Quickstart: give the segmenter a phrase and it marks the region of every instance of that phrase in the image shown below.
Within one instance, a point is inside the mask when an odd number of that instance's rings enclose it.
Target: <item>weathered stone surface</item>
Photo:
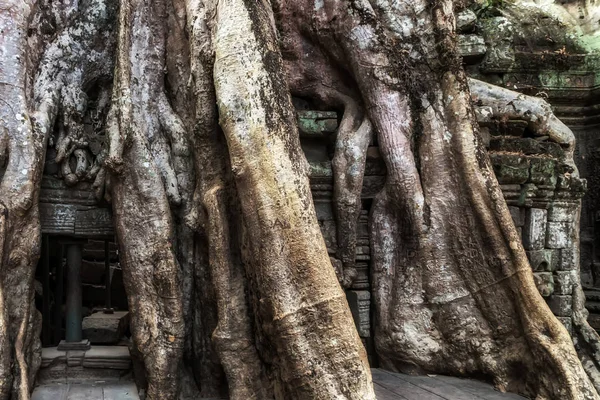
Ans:
[[[525,224],[523,232],[523,244],[526,249],[530,250],[543,249],[546,240],[547,210],[534,208],[532,208],[527,211]]]
[[[509,208],[511,216],[513,220],[516,227],[520,227],[524,226],[525,222],[525,209],[521,207],[510,206]]]
[[[526,253],[533,271],[538,272],[551,272],[555,270],[557,266],[559,257],[557,250],[545,249],[539,250],[532,250],[526,251]]]
[[[347,290],[346,296],[360,337],[370,337],[370,292],[365,290]]]
[[[555,294],[566,295],[571,295],[574,287],[578,280],[578,276],[576,271],[556,271],[554,278],[555,286],[554,290]]]
[[[332,165],[330,161],[310,161],[309,166],[310,166],[309,175],[310,178],[333,178],[333,174]]]
[[[67,351],[66,354],[67,354],[66,358],[67,364],[69,367],[73,367],[82,365],[82,362],[85,355],[85,351],[79,350],[73,350],[71,351]]]
[[[101,236],[114,236],[111,212],[106,208],[91,207],[73,204],[64,204],[40,203],[40,220],[43,233],[88,237]]]
[[[554,293],[554,283],[553,276],[551,272],[536,272],[532,275],[534,275],[534,280],[537,288],[540,293],[543,297],[547,297]]]
[[[106,314],[102,312],[98,312],[84,318],[82,326],[84,339],[85,338],[89,339],[94,344],[114,344],[118,343],[125,333],[129,325],[129,313],[126,311],[118,311],[111,314]]]
[[[559,175],[558,177],[557,188],[566,191],[568,191],[571,197],[576,193],[580,193],[582,196],[587,190],[587,180],[576,177],[570,175]]]
[[[484,56],[487,50],[485,44],[483,37],[475,34],[463,34],[458,36],[458,50],[460,55],[465,58],[476,58]]]
[[[493,17],[482,21],[482,30],[487,47],[486,57],[481,66],[481,69],[487,72],[502,71],[510,68],[515,62],[515,52],[513,47],[514,31],[514,25],[505,17]]]
[[[92,208],[87,210],[81,209],[77,210],[75,221],[75,235],[78,236],[92,237],[97,236],[113,236],[114,232],[112,220],[112,212],[107,208]]]
[[[97,203],[95,196],[90,183],[86,182],[81,182],[73,187],[67,187],[62,179],[60,179],[48,176],[43,176],[41,184],[40,199],[40,203],[59,204],[82,205],[94,207]]]
[[[131,358],[127,346],[95,346],[86,352],[85,356],[82,362],[82,365],[87,368],[102,368],[126,370],[131,368]]]
[[[352,289],[369,289],[369,265],[365,262],[357,262],[356,265],[357,275],[351,286]]]
[[[563,271],[567,271],[576,270],[578,266],[578,255],[576,249],[572,248],[565,248],[560,250],[560,261],[558,265],[558,270]]]
[[[530,182],[537,184],[537,185],[552,186],[552,187],[556,185],[557,181],[555,170],[556,161],[552,159],[541,157],[530,157]]]
[[[555,203],[549,208],[548,213],[548,221],[553,222],[574,222],[576,219],[578,211],[578,205],[570,203],[566,204]]]
[[[573,244],[574,224],[569,222],[547,222],[546,248],[559,249],[570,248]]]
[[[572,296],[568,295],[557,295],[555,294],[546,299],[547,303],[551,310],[556,316],[563,317],[570,317],[572,314]]]
[[[301,135],[310,136],[319,136],[325,133],[334,132],[337,128],[338,124],[337,119],[337,113],[330,111],[298,111],[298,126]]]
[[[551,156],[557,158],[564,156],[564,152],[558,144],[550,142],[541,142],[535,139],[530,138],[498,136],[492,138],[490,141],[489,149],[493,151],[499,151],[519,153],[527,155],[538,155]],[[537,163],[540,159],[536,158],[533,160]],[[516,125],[519,128],[523,125]]]
[[[473,11],[469,9],[465,9],[460,12],[456,15],[456,28],[458,32],[466,32],[474,28],[477,17]]]
[[[500,184],[521,184],[526,182],[529,177],[529,161],[526,157],[518,155],[510,154],[490,153],[490,159],[492,163],[496,177]]]
[[[54,204],[40,203],[39,208],[41,226],[42,232],[52,234],[61,234],[70,235],[74,234],[75,228],[75,222],[77,209],[76,205],[64,204]]]
[[[66,351],[59,351],[55,346],[50,348],[42,348],[42,362],[41,367],[43,368],[47,367],[51,364],[65,362],[67,356]]]

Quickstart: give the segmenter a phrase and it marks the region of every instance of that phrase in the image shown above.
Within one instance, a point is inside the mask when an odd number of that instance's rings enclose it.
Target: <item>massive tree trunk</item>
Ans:
[[[33,2],[11,1],[3,5],[0,23],[3,33],[3,42],[0,65],[0,80],[2,87],[0,107],[2,126],[0,150],[4,169],[0,189],[1,218],[0,223],[0,242],[2,266],[0,278],[0,396],[4,398],[28,396],[39,361],[39,318],[33,305],[33,282],[36,262],[40,251],[40,238],[37,201],[38,193],[37,184],[41,177],[45,145],[45,135],[38,130],[31,119],[32,102],[28,92],[31,72],[29,68],[26,39],[28,22],[32,12]]]
[[[291,94],[324,108],[343,112],[333,158],[335,211],[342,286],[350,287],[355,277],[356,232],[367,147],[373,139],[378,143],[388,171],[387,180],[372,209],[371,234],[376,348],[382,367],[403,371],[488,376],[502,389],[553,399],[598,399],[597,336],[586,323],[584,311],[576,312],[579,357],[572,340],[538,294],[528,262],[480,139],[468,84],[479,105],[487,105],[495,116],[525,120],[573,154],[572,136],[543,102],[530,98],[513,99],[510,91],[466,79],[456,51],[452,2],[279,0],[119,0],[83,0],[66,4],[31,0],[0,3],[3,54],[0,58],[3,174],[0,187],[2,258],[0,301],[0,399],[27,399],[39,361],[39,329],[32,303],[33,274],[39,250],[38,194],[48,136],[67,184],[90,180],[99,196],[111,200],[132,321],[133,341],[145,367],[148,400],[223,395],[223,377],[231,399],[375,399],[368,362],[318,225],[308,180],[308,165],[300,147]],[[101,106],[106,145],[91,166],[87,161],[82,121],[88,107],[88,93],[93,85],[112,101]],[[77,159],[74,171],[68,159]]]

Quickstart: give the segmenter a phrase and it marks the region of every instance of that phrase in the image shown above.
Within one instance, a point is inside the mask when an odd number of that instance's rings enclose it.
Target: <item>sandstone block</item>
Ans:
[[[554,286],[554,293],[562,295],[571,295],[574,287],[578,280],[578,276],[576,271],[556,271],[554,278],[555,285]]]
[[[95,313],[83,319],[82,328],[84,337],[94,344],[114,344],[118,343],[125,333],[129,325],[129,313],[126,311],[118,311],[111,314],[106,314],[102,312]]]
[[[574,222],[577,216],[578,208],[576,205],[571,204],[567,205],[553,204],[548,211],[548,222]]]
[[[538,157],[530,157],[530,164],[531,165],[530,172],[530,181],[538,185],[551,186],[556,186],[557,180],[555,170],[556,163],[553,159]]]
[[[489,155],[493,166],[494,172],[500,184],[521,184],[526,182],[529,177],[529,162],[527,158],[522,156],[507,154],[490,153]]]
[[[473,11],[469,9],[465,9],[456,15],[456,24],[458,32],[464,32],[470,30],[474,27],[477,20],[477,16]]]
[[[559,249],[570,248],[573,244],[574,224],[569,222],[547,222],[546,248]]]
[[[546,299],[548,305],[551,310],[556,316],[563,317],[570,317],[572,314],[572,296],[568,295],[553,295]]]
[[[481,57],[485,55],[487,49],[485,43],[484,37],[474,34],[462,34],[458,36],[458,50],[460,55],[465,58],[476,58]]]
[[[578,266],[578,255],[576,249],[572,247],[568,248],[564,248],[560,250],[560,261],[557,269],[561,271],[567,271],[576,270]]]
[[[526,219],[523,231],[523,244],[526,249],[530,250],[543,249],[546,239],[547,215],[547,210],[534,208],[530,208],[526,214]]]

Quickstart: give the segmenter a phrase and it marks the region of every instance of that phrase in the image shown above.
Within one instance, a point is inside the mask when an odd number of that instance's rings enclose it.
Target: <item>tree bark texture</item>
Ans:
[[[46,149],[53,149],[67,185],[91,182],[98,198],[111,201],[130,311],[134,346],[145,367],[147,400],[227,396],[233,399],[375,399],[369,366],[342,288],[351,286],[356,276],[355,251],[367,146],[377,142],[387,167],[386,183],[371,209],[372,280],[377,354],[383,367],[397,371],[487,376],[500,388],[548,399],[599,399],[598,336],[587,324],[580,291],[575,306],[575,344],[539,295],[524,251],[478,135],[477,119],[504,118],[527,120],[531,129],[561,145],[572,162],[573,135],[541,100],[466,78],[457,54],[452,1],[316,0],[87,0],[72,1],[0,0],[0,110],[1,114],[0,251],[0,399],[27,399],[39,364],[39,318],[32,305],[34,272],[40,245],[38,197]],[[300,146],[291,95],[303,98],[323,109],[342,112],[333,155],[334,195],[338,250],[343,272],[339,283],[317,222],[308,179],[308,165]],[[89,137],[83,122],[92,105],[97,111],[105,146],[92,162],[85,151]]]

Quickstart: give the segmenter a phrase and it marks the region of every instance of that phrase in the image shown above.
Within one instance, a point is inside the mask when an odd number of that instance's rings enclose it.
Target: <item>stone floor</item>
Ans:
[[[43,385],[36,388],[33,393],[32,400],[139,400],[136,385],[132,382],[113,382],[96,381],[76,384],[66,384],[56,383]]]
[[[378,400],[522,400],[526,398],[510,393],[502,393],[495,390],[491,385],[478,381],[438,375],[424,376],[412,376],[394,373],[373,368],[372,373],[375,386],[375,390]]]
[[[523,400],[524,398],[515,394],[497,392],[492,386],[478,381],[442,376],[408,376],[375,369],[372,371],[378,400]],[[63,384],[53,383],[40,386],[35,389],[32,400],[139,400],[135,384],[127,381],[114,382],[104,381],[93,381],[95,382]]]

